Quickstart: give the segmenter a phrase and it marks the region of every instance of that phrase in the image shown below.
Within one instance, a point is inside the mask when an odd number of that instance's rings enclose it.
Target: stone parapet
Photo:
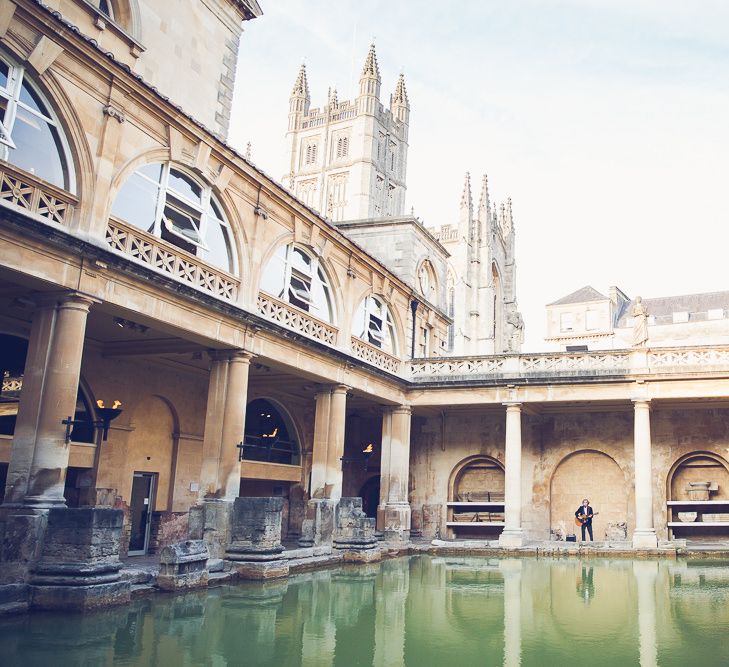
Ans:
[[[208,563],[209,554],[207,546],[203,540],[188,540],[183,542],[166,546],[160,551],[160,572],[156,583],[162,590],[175,590],[197,588],[207,586],[209,576]]]
[[[44,609],[65,609],[86,610],[126,603],[130,601],[130,583],[121,580],[119,554],[123,517],[123,511],[103,508],[51,508],[48,513],[48,522],[40,559],[31,566],[28,579],[30,587],[30,607]]]

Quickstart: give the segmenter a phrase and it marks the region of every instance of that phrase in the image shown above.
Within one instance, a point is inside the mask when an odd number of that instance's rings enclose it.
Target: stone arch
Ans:
[[[586,448],[571,453],[560,460],[551,477],[550,484],[550,527],[552,534],[562,534],[577,533],[577,527],[574,522],[574,512],[586,496],[590,500],[591,505],[599,515],[599,519],[595,519],[593,526],[595,540],[604,540],[607,526],[613,524],[626,524],[626,538],[632,528],[628,526],[630,490],[624,471],[613,457],[596,449]]]
[[[467,457],[456,464],[449,477],[448,488],[448,495],[449,501],[458,501],[474,494],[489,493],[489,498],[478,497],[473,499],[482,500],[489,500],[491,495],[499,496],[494,500],[499,501],[503,500],[505,476],[504,464],[491,456],[480,454]]]
[[[291,461],[271,461],[277,463],[283,463],[293,465],[301,465],[303,450],[302,441],[299,429],[289,410],[278,400],[269,396],[256,396],[251,398],[246,407],[246,420],[244,437],[246,443],[255,446],[259,444],[256,439],[261,435],[257,433],[249,433],[249,429],[255,424],[254,416],[251,411],[251,407],[256,408],[257,401],[259,406],[265,406],[265,402],[269,404],[277,413],[276,417],[280,417],[286,429],[287,435],[287,439],[293,443],[294,447],[293,455]],[[261,461],[266,459],[256,458],[245,456],[250,460],[256,460]]]
[[[712,494],[711,499],[729,499],[729,462],[721,456],[713,452],[702,450],[698,450],[684,455],[677,459],[670,468],[666,480],[666,500],[688,500],[687,486],[689,481],[707,481],[716,482],[719,488],[716,494]]]
[[[135,471],[153,473],[157,473],[158,477],[153,511],[162,512],[169,511],[172,506],[179,426],[178,414],[171,401],[162,395],[152,394],[137,402],[133,407],[129,422],[131,427],[122,461],[110,461],[115,468],[111,473],[116,481],[119,494],[128,503],[131,494],[132,476]]]

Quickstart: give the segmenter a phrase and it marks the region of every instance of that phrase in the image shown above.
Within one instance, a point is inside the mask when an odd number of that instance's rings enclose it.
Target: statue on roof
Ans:
[[[633,347],[644,347],[648,340],[648,312],[646,307],[642,302],[642,298],[637,296],[631,313],[634,319],[633,332]]]

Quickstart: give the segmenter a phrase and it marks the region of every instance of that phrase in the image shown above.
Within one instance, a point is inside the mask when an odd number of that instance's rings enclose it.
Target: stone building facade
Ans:
[[[598,534],[646,548],[673,537],[712,539],[729,534],[722,508],[729,500],[729,347],[646,348],[606,353],[443,356],[438,345],[416,349],[422,330],[434,341],[447,341],[450,320],[441,280],[425,299],[426,281],[418,289],[269,177],[166,97],[127,63],[129,41],[121,38],[124,12],[145,2],[112,3],[116,19],[89,9],[83,0],[61,2],[56,9],[34,0],[16,0],[0,5],[0,99],[4,100],[0,170],[0,483],[0,551],[2,583],[23,581],[36,562],[49,517],[80,506],[123,510],[122,551],[147,554],[195,533],[205,539],[213,555],[223,556],[231,540],[229,515],[238,496],[280,496],[283,534],[293,540],[343,497],[359,497],[387,539],[405,541],[413,531],[428,537],[489,535],[506,547],[565,534],[575,500],[587,494],[607,517]],[[687,501],[690,482],[709,482],[699,513],[713,518],[685,525],[676,516]],[[497,230],[486,216],[479,238],[506,246],[498,254],[506,261],[511,215],[506,206]],[[449,257],[432,234],[418,228],[422,251],[431,253],[436,277]],[[203,6],[239,21],[252,17],[250,4],[233,0]],[[220,42],[229,37],[229,23],[210,21]],[[98,21],[118,41],[99,46]],[[208,72],[226,65],[211,52]],[[154,42],[156,33],[142,25],[142,37]],[[171,38],[153,48],[177,50]],[[208,112],[218,107],[217,93],[210,94]]]
[[[557,349],[568,350],[577,347],[593,350],[630,348],[633,344],[634,310],[638,297],[632,299],[617,287],[611,286],[606,296],[590,286],[586,286],[546,306],[548,331],[545,340]],[[643,298],[641,302],[647,311],[648,344],[654,347],[678,346],[687,344],[704,345],[723,345],[729,343],[729,291],[712,292],[684,295]]]

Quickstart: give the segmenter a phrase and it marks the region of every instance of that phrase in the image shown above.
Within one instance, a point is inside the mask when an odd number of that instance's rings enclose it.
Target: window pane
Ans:
[[[24,82],[21,87],[19,99],[21,102],[45,117],[50,119],[50,116],[44,104],[33,90]]]
[[[364,340],[365,336],[365,318],[367,301],[365,298],[361,303],[356,312],[353,319],[353,334]]]
[[[137,172],[143,174],[158,184],[160,182],[162,169],[163,165],[159,163],[152,163],[139,168]]]
[[[313,281],[312,288],[312,297],[311,312],[318,318],[330,323],[333,323],[333,311],[328,287],[327,287],[320,270],[317,279]]]
[[[8,83],[10,68],[7,63],[0,59],[0,87],[7,89]]]
[[[129,177],[117,196],[112,209],[112,214],[150,233],[154,230],[156,210],[159,187],[140,177],[138,173],[135,173]]]
[[[260,289],[270,294],[279,298],[283,297],[284,290],[285,270],[285,259],[287,246],[281,246],[269,261],[264,270],[261,280]]]
[[[8,160],[13,164],[61,188],[68,189],[68,180],[62,145],[55,127],[50,126],[47,122],[23,109],[18,106],[15,121],[11,135],[17,149],[10,149]]]
[[[169,188],[186,198],[194,202],[200,202],[201,196],[201,189],[193,180],[181,173],[171,168],[169,179]]]
[[[311,273],[311,260],[305,253],[295,247],[292,253],[292,267],[308,275]]]
[[[199,226],[199,220],[195,219],[189,210],[177,205],[177,202],[171,201],[168,197],[168,204],[164,207],[163,218],[169,231],[181,235],[184,239],[197,244],[201,242],[198,228]]]
[[[203,260],[217,267],[229,272],[233,270],[233,266],[227,229],[221,226],[219,221],[211,215],[209,215],[206,237],[205,239],[208,250],[201,250],[200,255]]]

